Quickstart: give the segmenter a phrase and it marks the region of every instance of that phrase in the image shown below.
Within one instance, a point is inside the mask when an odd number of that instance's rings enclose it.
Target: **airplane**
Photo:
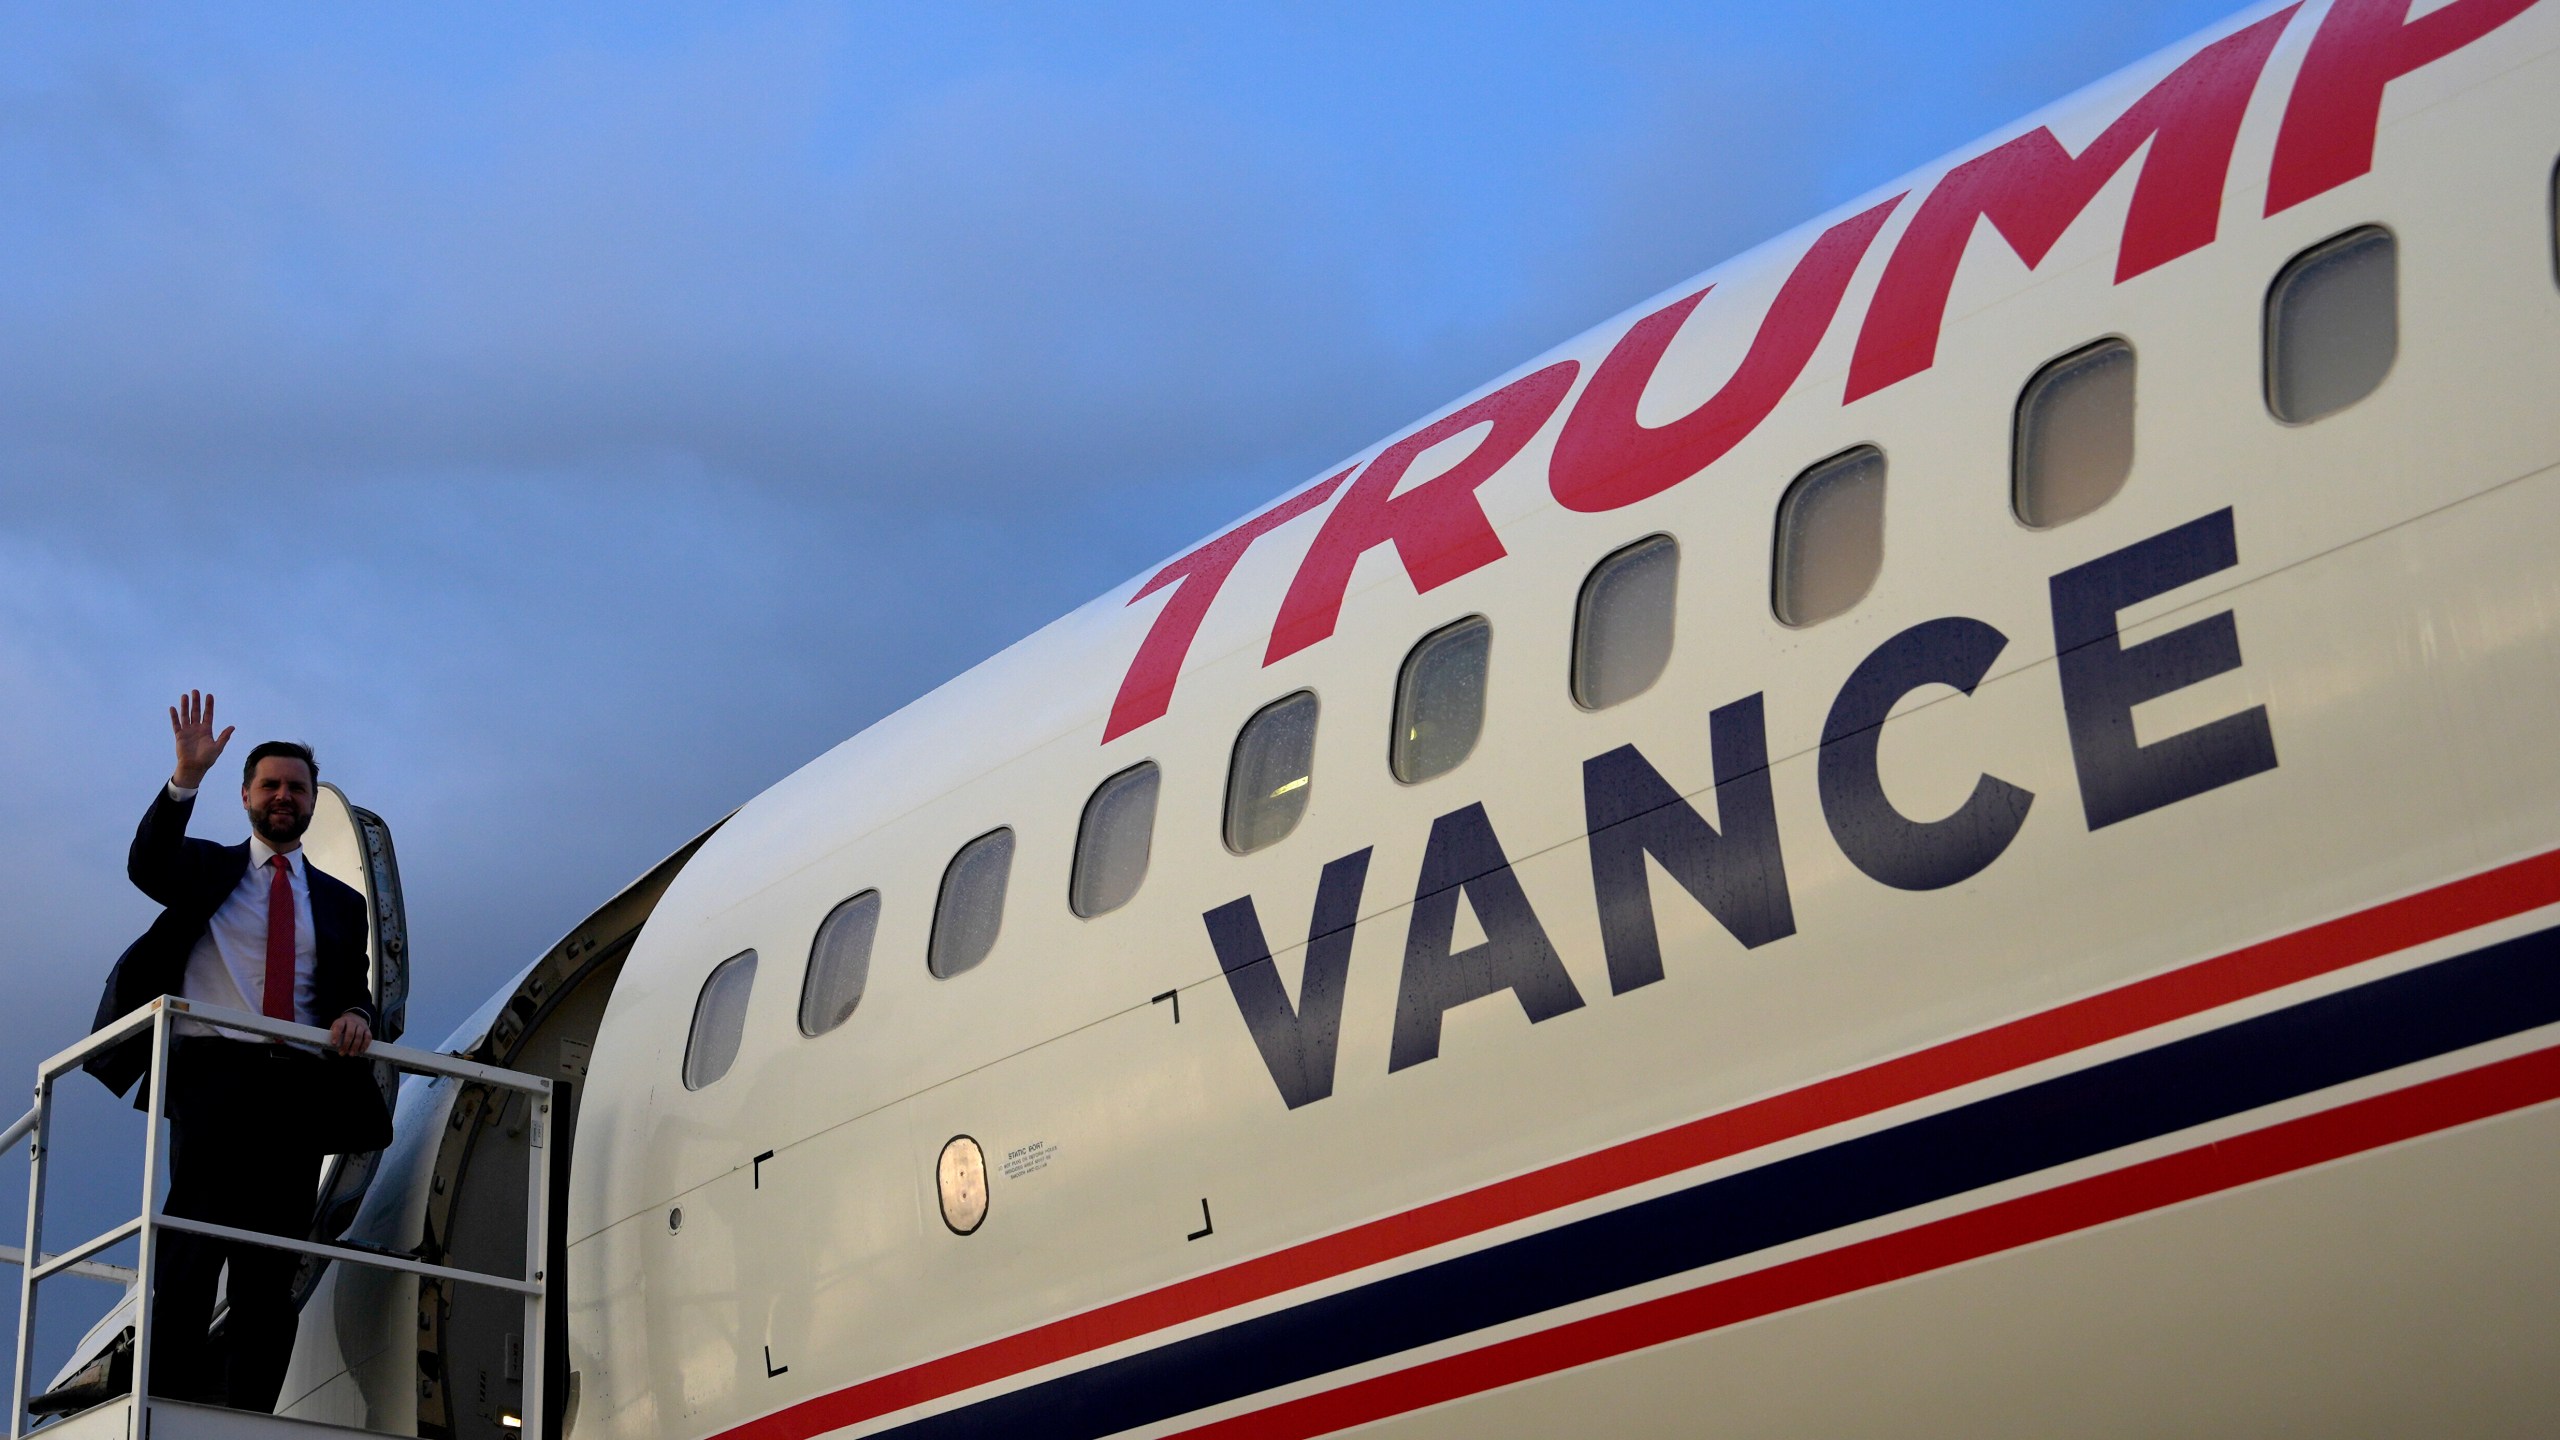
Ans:
[[[436,1440],[770,1440],[961,1436],[2550,1435],[2560,1420],[2560,563],[2560,6],[2517,0],[2311,0],[2258,6],[1573,338],[1054,623],[820,756],[639,877],[497,992],[442,1048],[556,1082],[549,1144],[519,1099],[447,1078],[402,1085],[393,1147],[324,1176],[313,1236],[493,1269],[527,1243],[526,1167],[552,1166],[546,1412],[529,1417],[515,1300],[413,1275],[313,1264],[283,1416]],[[388,829],[340,799],[333,843],[367,878],[384,999],[406,981]]]

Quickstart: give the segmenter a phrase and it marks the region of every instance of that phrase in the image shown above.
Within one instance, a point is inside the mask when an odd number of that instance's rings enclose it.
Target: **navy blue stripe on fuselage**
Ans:
[[[1017,1440],[1094,1440],[2063,1165],[2560,1020],[2560,930],[2551,928],[1873,1133],[1435,1263],[971,1403],[880,1432],[906,1440],[991,1433]]]

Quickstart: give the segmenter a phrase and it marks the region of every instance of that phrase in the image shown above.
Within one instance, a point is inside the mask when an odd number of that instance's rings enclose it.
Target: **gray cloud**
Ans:
[[[363,474],[457,467],[543,468],[683,456],[713,471],[893,508],[1089,495],[1097,469],[1134,476],[1237,464],[1376,388],[1364,364],[1364,301],[1324,249],[1320,190],[1196,97],[1116,92],[1007,74],[956,85],[899,116],[851,155],[811,161],[821,88],[797,55],[779,45],[761,66],[731,53],[647,76],[534,76],[474,121],[526,137],[472,163],[421,155],[402,127],[420,103],[325,80],[187,94],[128,75],[44,97],[43,119],[10,132],[20,170],[74,170],[117,154],[115,196],[20,224],[11,248],[49,283],[0,291],[0,322],[21,340],[0,356],[0,427],[21,446],[55,446],[96,464],[176,474]]]

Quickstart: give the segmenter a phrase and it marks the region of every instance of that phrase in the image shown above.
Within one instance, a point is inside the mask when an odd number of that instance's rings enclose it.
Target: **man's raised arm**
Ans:
[[[152,900],[165,905],[177,903],[182,872],[180,860],[186,841],[185,832],[197,789],[217,763],[233,732],[232,726],[213,731],[215,697],[209,693],[191,691],[169,710],[177,759],[170,780],[155,797],[139,827],[128,854],[128,876]]]

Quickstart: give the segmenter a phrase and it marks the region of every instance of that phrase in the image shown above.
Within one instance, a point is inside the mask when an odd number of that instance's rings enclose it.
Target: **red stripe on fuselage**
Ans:
[[[1912,1228],[1178,1433],[1174,1440],[1301,1440],[1535,1378],[2010,1250],[2560,1098],[2560,1047],[2532,1053]]]
[[[1999,1075],[2560,901],[2560,852],[2554,850],[1977,1032],[1141,1294],[804,1401],[723,1432],[714,1440],[803,1440],[1230,1309]]]

